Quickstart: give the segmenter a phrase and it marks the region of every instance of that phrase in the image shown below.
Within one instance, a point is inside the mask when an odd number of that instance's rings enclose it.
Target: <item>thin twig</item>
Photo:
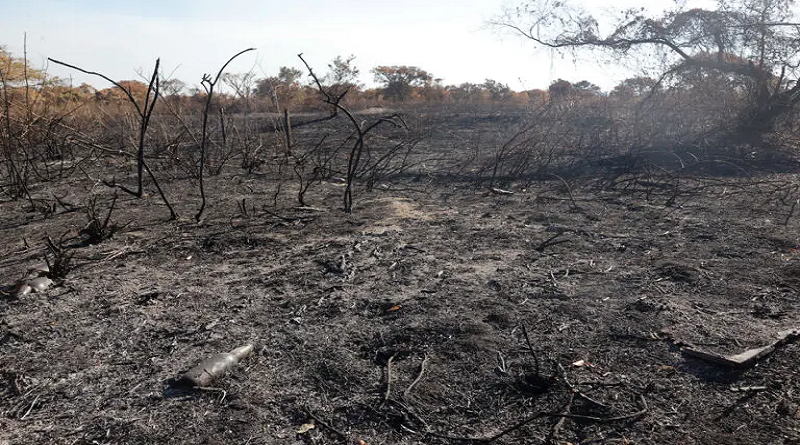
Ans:
[[[419,372],[416,378],[408,387],[403,394],[404,399],[408,398],[409,395],[412,390],[417,384],[421,379],[425,371],[428,360],[428,354],[426,353],[421,364]]]
[[[540,375],[540,365],[538,357],[535,351],[532,346],[526,327],[523,323],[522,325],[522,330],[529,350],[533,357],[535,365],[535,372],[537,377],[541,376]]]
[[[560,370],[563,382],[568,386],[574,395],[579,397],[595,405],[608,409],[610,406],[606,404],[596,400],[590,397],[583,392],[574,385],[570,381],[563,366],[560,364],[558,364],[558,369]]]
[[[472,439],[473,442],[484,443],[489,443],[493,442],[506,435],[518,429],[539,418],[547,416],[547,414],[542,412],[538,412],[519,422],[515,424],[488,438],[480,438]]]
[[[573,207],[573,209],[578,210],[580,209],[576,202],[571,188],[565,179],[560,176],[553,173],[548,174],[554,177],[561,181],[563,185],[564,185],[566,189]]]
[[[446,435],[433,432],[429,432],[427,436],[456,441],[484,444],[489,444],[518,429],[538,419],[545,417],[564,418],[569,419],[580,420],[605,424],[618,421],[633,419],[641,416],[647,413],[649,409],[644,396],[640,395],[640,402],[642,409],[634,413],[619,416],[603,418],[599,417],[579,415],[561,412],[537,412],[509,427],[490,437],[478,438],[474,438]]]
[[[198,386],[194,386],[193,389],[196,390],[208,392],[221,393],[222,395],[218,403],[222,403],[225,399],[227,395],[227,391],[221,388],[209,387]]]
[[[349,437],[338,429],[334,427],[317,416],[307,407],[302,408],[306,413],[311,418],[318,424],[336,435],[345,442],[349,442]]]
[[[561,417],[553,427],[549,435],[547,442],[550,443],[555,443],[558,434],[566,421],[567,417]],[[569,414],[573,404],[576,392],[572,392],[562,412],[565,414]]]
[[[23,420],[30,414],[41,395],[42,394],[38,394],[35,398],[26,412],[21,418],[20,416],[20,420]]]
[[[539,252],[543,252],[545,249],[547,247],[565,242],[569,240],[564,240],[554,241],[559,237],[567,231],[561,230],[557,232],[557,233],[546,240],[541,242],[538,246],[533,249]]]
[[[384,397],[384,403],[389,400],[391,391],[392,376],[391,367],[393,361],[397,354],[393,354],[387,361],[387,367],[386,365],[387,372],[387,376],[386,387]]]

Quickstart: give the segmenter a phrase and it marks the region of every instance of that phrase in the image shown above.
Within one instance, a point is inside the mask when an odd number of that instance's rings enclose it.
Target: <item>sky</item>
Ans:
[[[533,42],[486,24],[509,6],[513,6],[520,0],[407,0],[390,2],[377,0],[0,0],[0,45],[20,57],[26,45],[28,58],[35,67],[46,67],[48,73],[78,84],[87,82],[100,89],[109,86],[105,81],[47,62],[48,56],[118,80],[140,79],[150,73],[157,57],[161,59],[162,72],[192,85],[199,85],[203,73],[216,73],[227,59],[244,48],[256,47],[230,65],[227,72],[240,73],[255,70],[257,77],[274,76],[281,66],[304,67],[296,54],[301,52],[318,74],[323,74],[333,57],[354,55],[364,85],[375,86],[370,70],[379,65],[407,65],[420,67],[448,85],[492,79],[509,85],[514,91],[542,88],[561,78],[571,81],[589,80],[608,90],[625,78],[638,74],[628,63],[601,62],[590,53],[576,59],[537,47]],[[576,0],[593,8],[608,12],[612,8],[634,7],[643,3],[637,0]],[[675,3],[670,0],[647,0],[651,7],[665,7]]]

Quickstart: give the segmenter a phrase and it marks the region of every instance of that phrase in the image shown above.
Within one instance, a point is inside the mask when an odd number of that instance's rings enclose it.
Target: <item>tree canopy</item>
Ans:
[[[345,59],[338,55],[328,66],[328,72],[325,77],[326,82],[332,85],[339,86],[356,86],[360,70],[354,65],[355,55],[351,55]]]
[[[1,45],[0,48],[0,88],[7,86],[12,87],[24,86],[26,80],[30,83],[36,83],[45,80],[46,76],[44,71],[31,68],[24,58],[15,57]]]
[[[274,100],[280,99],[289,103],[293,102],[298,98],[301,88],[299,80],[304,72],[296,68],[283,66],[279,68],[278,76],[265,78],[256,81],[255,94],[260,97],[270,98]]]
[[[707,76],[723,77],[735,83],[748,98],[748,106],[739,113],[739,131],[762,133],[773,130],[776,119],[800,101],[800,85],[797,68],[800,64],[800,24],[795,16],[794,0],[718,0],[716,9],[676,7],[657,15],[651,15],[642,8],[624,11],[616,17],[616,23],[607,30],[599,18],[567,0],[525,0],[494,23],[547,47],[565,50],[600,49],[625,57],[636,51],[656,56],[653,60],[666,67],[657,83],[689,73],[701,73]]]
[[[402,101],[408,98],[415,87],[422,87],[429,83],[433,80],[433,76],[426,71],[414,66],[378,66],[372,70],[376,82],[384,85],[383,93],[386,98],[399,101]]]

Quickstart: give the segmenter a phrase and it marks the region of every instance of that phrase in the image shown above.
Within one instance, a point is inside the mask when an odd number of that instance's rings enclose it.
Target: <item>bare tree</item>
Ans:
[[[797,68],[800,64],[800,25],[795,15],[794,0],[719,0],[716,9],[689,9],[680,5],[659,15],[650,15],[641,9],[623,11],[609,31],[603,33],[600,19],[566,0],[525,0],[492,23],[496,26],[510,30],[546,47],[562,50],[598,49],[608,51],[620,56],[631,56],[638,51],[654,51],[667,66],[659,83],[673,75],[689,72],[700,72],[705,75],[722,76],[734,82],[746,101],[728,135],[737,139],[752,135],[760,136],[773,131],[778,120],[800,101],[800,80]]]
[[[245,73],[226,73],[220,78],[223,82],[234,91],[235,95],[244,101],[243,111],[246,118],[250,110],[250,101],[255,94],[256,90],[256,73],[252,70]]]
[[[381,124],[388,123],[396,126],[405,127],[405,123],[400,115],[395,113],[389,116],[381,117],[370,123],[356,119],[352,112],[340,103],[349,90],[345,90],[338,95],[323,86],[320,80],[308,63],[304,59],[302,54],[297,55],[304,64],[322,96],[322,100],[345,115],[355,131],[355,140],[348,157],[345,190],[343,197],[343,209],[345,213],[352,213],[353,199],[352,193],[357,174],[360,170],[362,157],[365,151],[366,137]]]
[[[107,183],[108,186],[118,188],[139,198],[143,197],[143,172],[147,171],[165,204],[170,212],[170,219],[177,219],[177,214],[169,202],[154,175],[146,163],[144,153],[146,135],[149,127],[150,121],[160,90],[159,68],[161,59],[157,60],[141,106],[137,101],[130,89],[100,73],[86,70],[48,57],[52,62],[84,73],[100,77],[109,82],[121,90],[129,101],[134,107],[139,118],[139,128],[137,154],[137,187],[135,191],[115,183]]]
[[[206,198],[204,182],[204,170],[207,152],[206,148],[207,142],[208,117],[215,86],[221,78],[225,69],[234,59],[247,52],[255,50],[255,48],[249,48],[239,52],[230,58],[220,69],[216,76],[212,79],[209,74],[204,74],[201,83],[206,93],[206,99],[203,111],[202,130],[200,142],[199,188],[201,195],[201,204],[195,218],[198,222],[201,218],[206,206]]]

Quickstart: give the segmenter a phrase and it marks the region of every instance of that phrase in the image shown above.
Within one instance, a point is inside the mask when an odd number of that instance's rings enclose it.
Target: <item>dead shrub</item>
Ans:
[[[97,197],[93,197],[89,199],[88,204],[85,210],[88,221],[86,226],[78,232],[82,235],[86,237],[86,244],[98,244],[112,237],[121,227],[115,222],[111,222],[111,217],[114,210],[118,197],[116,191],[104,217],[101,217],[101,213],[97,205]]]

